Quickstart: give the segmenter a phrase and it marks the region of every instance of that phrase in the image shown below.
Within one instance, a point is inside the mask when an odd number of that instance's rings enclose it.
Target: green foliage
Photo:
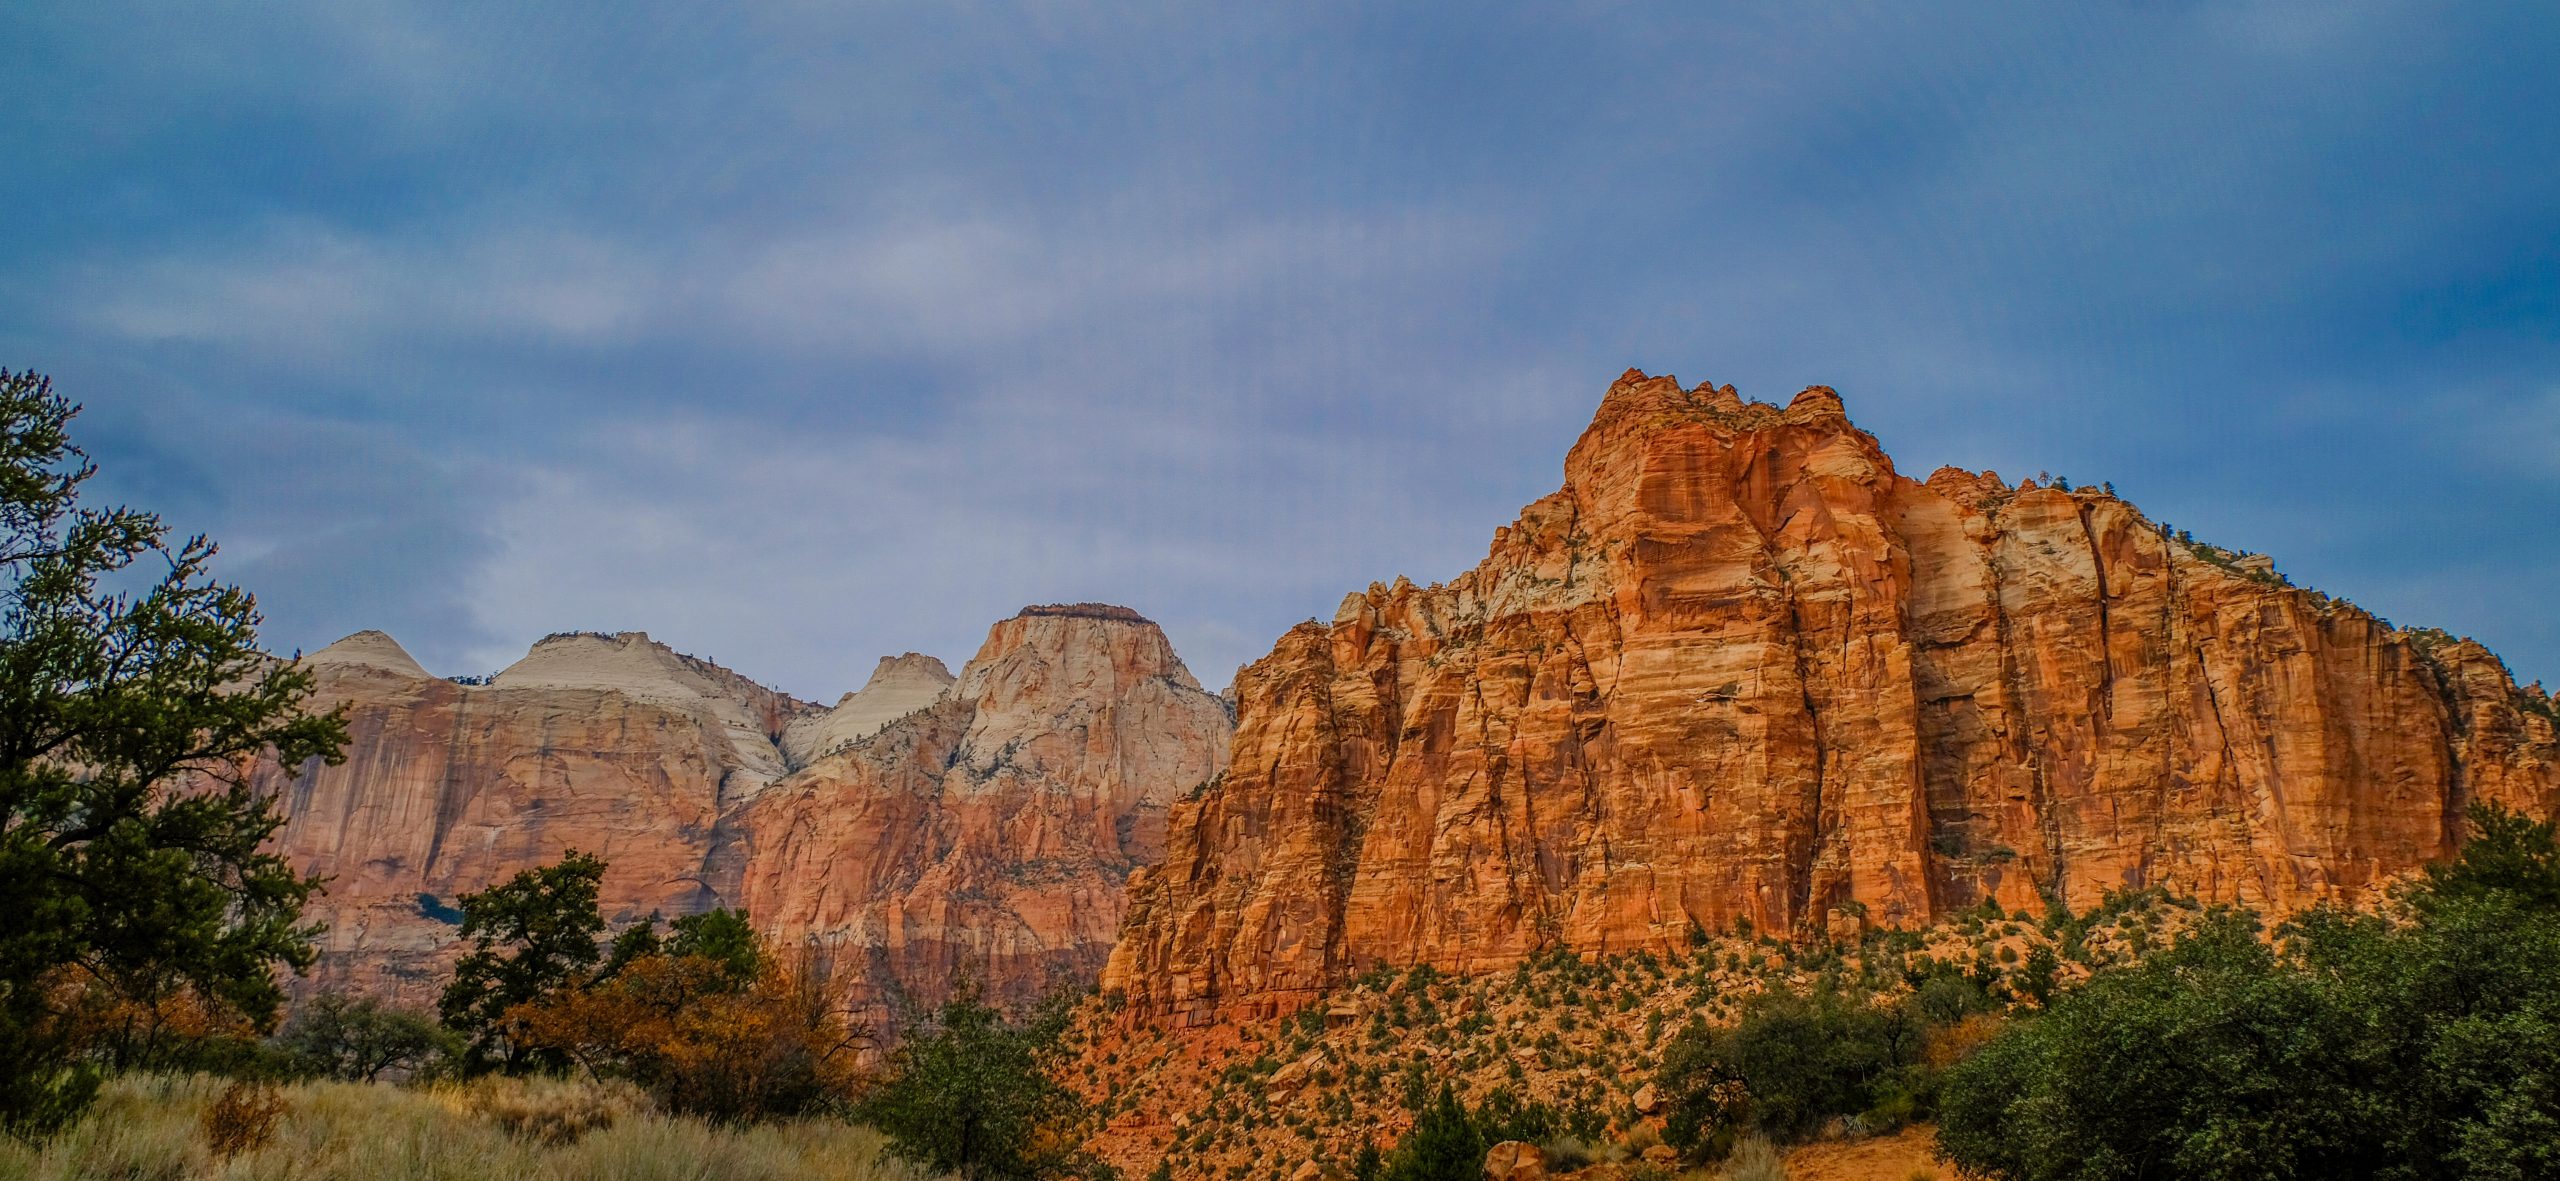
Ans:
[[[513,1010],[568,988],[601,958],[597,940],[605,925],[596,900],[606,864],[599,858],[571,850],[557,864],[521,871],[502,885],[460,896],[461,934],[472,941],[472,949],[461,958],[438,1006],[443,1021],[466,1040],[461,1062],[466,1072],[560,1070],[567,1062],[557,1051],[530,1047],[511,1035]]]
[[[931,1170],[958,1175],[964,1181],[1003,1181],[1092,1176],[1105,1166],[1077,1147],[1071,1130],[1084,1114],[1080,1100],[1051,1077],[1068,1014],[1064,1004],[1050,1004],[1027,1020],[1016,1022],[982,1001],[974,987],[965,985],[931,1017],[912,1020],[883,1078],[859,1106],[858,1116],[887,1135],[900,1155]]]
[[[1802,1139],[1819,1130],[1827,1118],[1863,1114],[1889,1099],[1898,1099],[1896,1114],[1906,1118],[1924,1107],[1927,1081],[1922,1053],[1927,1022],[1917,1005],[1879,1005],[1825,984],[1805,995],[1779,989],[1752,999],[1735,1025],[1720,1028],[1694,1021],[1666,1046],[1657,1080],[1669,1105],[1666,1140],[1696,1158],[1720,1158],[1740,1134],[1754,1130],[1778,1140]],[[1950,1013],[1960,1015],[1970,1004],[1950,1003]]]
[[[278,1045],[309,1072],[346,1081],[371,1082],[388,1070],[417,1070],[455,1049],[456,1039],[427,1015],[385,1005],[376,998],[325,992],[301,1004],[278,1037]]]
[[[1353,1181],[1381,1181],[1385,1168],[1383,1155],[1374,1142],[1364,1140],[1351,1165],[1351,1174]]]
[[[2466,814],[2471,832],[2457,859],[2427,868],[2422,887],[2412,893],[2410,901],[2421,913],[2434,914],[2470,903],[2496,898],[2533,911],[2560,910],[2560,857],[2554,857],[2555,825],[2549,821],[2538,822],[2495,805],[2476,805]]]
[[[1400,1141],[1384,1167],[1383,1181],[1476,1181],[1481,1177],[1488,1144],[1466,1107],[1457,1098],[1450,1085],[1444,1082],[1435,1100],[1423,1108],[1412,1130]]]
[[[2104,969],[2079,989],[2058,995],[2043,1016],[2013,1025],[1949,1074],[1941,1101],[1940,1146],[1968,1175],[2022,1181],[2110,1181],[2117,1178],[2527,1178],[2560,1175],[2560,890],[2560,853],[2551,828],[2492,809],[2472,813],[2477,835],[2460,858],[2417,883],[2394,916],[2317,909],[2288,924],[2277,947],[2259,938],[2254,917],[2230,911],[2209,913],[2165,951],[2134,965]]]
[[[669,955],[707,959],[719,963],[730,978],[741,983],[753,981],[764,967],[764,948],[745,910],[718,909],[674,919],[667,949]]]
[[[254,598],[208,576],[216,548],[201,536],[174,542],[157,516],[127,508],[82,508],[80,490],[96,469],[68,436],[75,408],[38,375],[0,371],[0,579],[7,587],[0,627],[0,899],[0,1125],[27,1131],[72,1115],[94,1087],[94,1066],[128,1067],[156,1061],[177,1024],[160,1019],[174,1005],[229,1026],[266,1027],[280,1003],[276,966],[305,967],[315,951],[300,908],[316,884],[261,847],[281,820],[239,771],[265,753],[289,767],[337,757],[346,732],[338,714],[304,715],[311,674],[259,652]],[[84,1021],[102,1009],[120,1009],[119,1020]]]

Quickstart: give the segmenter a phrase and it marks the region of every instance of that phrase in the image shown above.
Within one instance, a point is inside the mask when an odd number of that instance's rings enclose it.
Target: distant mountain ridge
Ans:
[[[432,677],[387,634],[362,631],[304,658],[320,682],[315,708],[345,707],[351,736],[344,765],[260,770],[286,817],[277,846],[300,866],[333,879],[309,914],[327,925],[315,986],[344,986],[424,1001],[438,988],[454,948],[454,899],[577,847],[608,860],[602,904],[616,922],[748,904],[775,937],[827,946],[849,983],[872,996],[938,990],[957,961],[984,973],[997,995],[1037,995],[1061,971],[1093,977],[1119,921],[1120,880],[1157,853],[1170,794],[1215,772],[1229,729],[1223,705],[1196,687],[1155,625],[1124,607],[1072,615],[1037,609],[999,624],[960,678],[920,653],[883,658],[866,685],[829,708],[798,700],[635,633],[555,633],[482,685]],[[951,816],[940,777],[992,760],[976,743],[1012,752],[1070,732],[1094,749],[1012,772]],[[992,902],[938,896],[936,882],[978,883],[1037,863],[1041,879]],[[791,835],[808,828],[843,833],[842,816],[814,813],[812,799],[875,818],[879,826],[824,851],[809,851]],[[792,872],[768,872],[764,849],[799,858]],[[910,972],[909,947],[927,944],[930,972]],[[1124,713],[1144,719],[1137,734],[1117,732]],[[855,844],[878,859],[856,867],[846,857]],[[1130,670],[1127,677],[1079,675],[1097,666]],[[1005,823],[977,823],[990,806]]]

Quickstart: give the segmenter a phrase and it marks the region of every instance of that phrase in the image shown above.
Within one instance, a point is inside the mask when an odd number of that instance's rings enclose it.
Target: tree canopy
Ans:
[[[929,1015],[911,1019],[884,1075],[859,1108],[860,1116],[889,1136],[899,1154],[925,1167],[972,1181],[1035,1181],[1096,1174],[1101,1165],[1076,1145],[1072,1129],[1082,1113],[1082,1102],[1049,1074],[1068,1015],[1063,1005],[1049,1005],[1026,1020],[1014,1021],[981,1000],[975,988],[964,982],[950,999]]]
[[[337,714],[306,714],[311,674],[259,650],[254,597],[210,576],[216,546],[201,536],[175,540],[158,516],[132,508],[83,506],[82,488],[98,469],[70,439],[76,408],[39,375],[0,372],[0,730],[0,931],[0,1123],[28,1128],[65,1116],[80,1102],[89,1064],[139,1065],[159,1049],[171,1005],[254,1029],[271,1025],[281,998],[276,968],[308,966],[315,949],[300,909],[317,884],[262,847],[281,821],[245,773],[261,757],[289,766],[337,757],[346,732]]]
[[[2474,837],[2456,860],[2428,872],[2383,913],[2317,908],[2284,925],[2270,944],[2246,912],[2215,912],[2161,953],[2058,995],[2047,1014],[2014,1024],[1949,1074],[1941,1101],[1940,1149],[1968,1175],[2014,1181],[2111,1181],[2156,1178],[2531,1178],[2560,1176],[2560,888],[2560,854],[2552,828],[2492,807],[2472,810]]]
[[[607,925],[597,903],[606,862],[572,849],[558,862],[521,871],[504,883],[458,898],[463,917],[459,934],[472,941],[440,999],[439,1010],[445,1024],[466,1039],[461,1062],[467,1071],[555,1070],[567,1065],[566,1055],[554,1047],[532,1045],[518,1034],[516,1010],[576,985],[604,957],[598,941]]]

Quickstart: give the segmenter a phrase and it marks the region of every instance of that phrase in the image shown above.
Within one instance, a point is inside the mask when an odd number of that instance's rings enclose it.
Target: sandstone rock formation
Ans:
[[[784,754],[796,766],[804,766],[819,757],[875,735],[890,722],[931,704],[957,681],[940,660],[910,651],[897,657],[883,657],[861,690],[843,695],[832,710],[799,718],[786,728],[780,741]]]
[[[1197,685],[1156,626],[1125,608],[1085,605],[1031,608],[997,625],[946,696],[855,745],[821,758],[764,794],[733,820],[731,862],[743,867],[735,896],[763,926],[786,938],[814,940],[853,978],[932,1000],[956,971],[976,972],[1001,1000],[1026,1000],[1060,984],[1088,984],[1096,977],[1123,917],[1125,879],[1161,854],[1166,809],[1178,794],[1209,779],[1223,765],[1230,727],[1223,705]]]
[[[2177,537],[2111,494],[1943,469],[1924,483],[1901,476],[1828,388],[1807,389],[1783,409],[1630,371],[1567,458],[1564,489],[1527,507],[1478,567],[1443,586],[1375,585],[1346,599],[1330,624],[1304,623],[1238,677],[1239,721],[1230,769],[1173,815],[1164,865],[1132,880],[1130,923],[1105,975],[1134,1011],[1191,1020],[1285,1011],[1370,964],[1427,962],[1458,972],[1504,965],[1555,942],[1590,951],[1685,945],[1693,925],[1786,931],[1924,922],[1990,898],[2009,908],[2088,904],[2107,888],[2154,884],[2279,909],[2360,893],[2451,849],[2463,807],[2485,798],[2547,814],[2560,787],[2553,704],[2475,643],[2394,627],[2351,605],[2288,585],[2267,564]]]
[[[331,879],[307,915],[327,925],[315,985],[351,986],[419,1001],[439,987],[455,930],[454,899],[577,847],[608,859],[603,905],[615,919],[690,912],[713,904],[701,875],[721,815],[787,771],[774,739],[791,721],[818,710],[712,665],[680,655],[638,633],[552,635],[484,686],[431,677],[386,634],[364,631],[307,657],[319,682],[315,708],[345,707],[351,736],[342,766],[309,765],[289,779],[273,768],[265,772],[286,818],[276,844],[298,867]]]
[[[551,636],[484,686],[431,677],[388,636],[367,631],[312,654],[320,708],[346,707],[351,736],[344,765],[263,770],[287,817],[277,843],[297,865],[333,879],[309,915],[328,924],[315,986],[349,986],[423,1002],[439,988],[454,946],[455,898],[578,847],[609,861],[602,905],[616,922],[744,904],[769,932],[825,946],[855,985],[937,991],[955,966],[978,972],[999,996],[1029,997],[1061,973],[1078,984],[1094,978],[1121,915],[1121,883],[1131,867],[1158,856],[1168,800],[1217,771],[1230,729],[1223,706],[1193,683],[1157,627],[1123,608],[1035,608],[1000,624],[957,680],[929,656],[890,657],[833,711],[794,699],[634,634]]]

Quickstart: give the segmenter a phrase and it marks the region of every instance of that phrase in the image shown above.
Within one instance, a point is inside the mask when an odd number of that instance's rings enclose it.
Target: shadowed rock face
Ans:
[[[1924,483],[1901,476],[1829,389],[1809,389],[1783,409],[1630,371],[1567,458],[1565,488],[1527,507],[1476,569],[1443,586],[1377,585],[1345,599],[1331,624],[1303,623],[1237,679],[1239,719],[1229,771],[1173,813],[1163,866],[1132,879],[1129,924],[1104,976],[1139,1011],[1204,1022],[1221,1013],[1280,1011],[1372,964],[1426,962],[1457,971],[1502,966],[1550,943],[1607,951],[1684,945],[1691,923],[1772,929],[1925,922],[1992,897],[2008,908],[2088,904],[2107,888],[2156,884],[2280,910],[2364,892],[2450,849],[2461,809],[2485,798],[2548,814],[2560,786],[2551,697],[2516,684],[2483,647],[2398,629],[2348,604],[2283,584],[2265,562],[2178,540],[2116,497],[1943,469]]]
[[[345,764],[259,771],[287,815],[276,845],[299,866],[333,879],[309,914],[328,925],[313,986],[345,986],[422,1002],[440,989],[455,948],[455,899],[576,848],[605,857],[604,909],[617,923],[743,904],[774,934],[819,940],[855,983],[894,992],[911,966],[938,990],[952,966],[967,965],[1002,995],[1033,995],[1056,973],[1089,984],[1120,918],[1120,881],[1160,853],[1165,803],[1217,770],[1230,728],[1222,705],[1196,688],[1153,623],[1116,607],[1116,617],[1026,615],[1000,624],[957,682],[936,660],[913,654],[884,660],[869,684],[831,710],[795,700],[634,634],[552,636],[484,687],[430,677],[388,635],[361,633],[312,655],[320,708],[345,707],[351,735]]]

